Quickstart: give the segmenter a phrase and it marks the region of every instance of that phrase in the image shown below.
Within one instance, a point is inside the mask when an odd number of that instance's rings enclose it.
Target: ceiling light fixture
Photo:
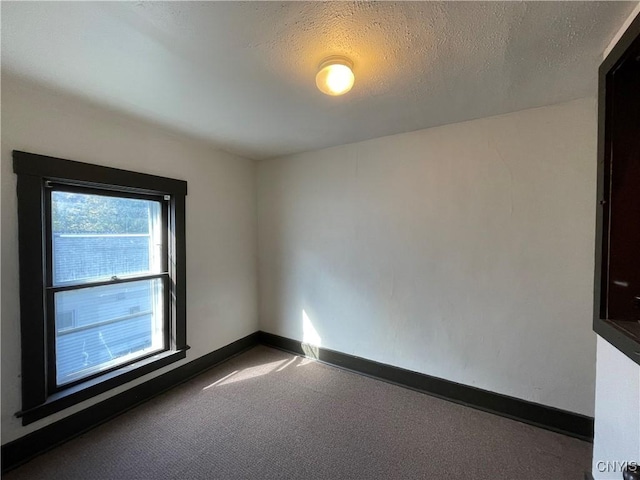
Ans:
[[[321,92],[332,96],[342,95],[350,91],[353,86],[355,78],[352,70],[353,64],[349,59],[339,56],[331,56],[323,60],[320,65],[316,77],[316,85]]]

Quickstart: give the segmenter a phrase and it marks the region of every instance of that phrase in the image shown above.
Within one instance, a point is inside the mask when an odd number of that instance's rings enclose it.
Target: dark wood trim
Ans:
[[[640,480],[640,464],[634,462],[624,467],[623,474],[623,480]]]
[[[608,196],[609,173],[605,168],[606,145],[609,143],[606,137],[605,120],[605,112],[609,109],[606,105],[606,82],[603,65],[599,68],[598,99],[598,103],[597,178],[596,215],[595,255],[594,276],[594,303],[593,307],[594,331],[596,327],[596,319],[605,318],[606,314],[605,304],[602,300],[602,295],[606,294],[607,288],[607,276],[601,273],[606,271],[606,256],[602,253],[608,251],[608,235],[604,234],[605,225],[608,225],[609,207],[604,197]]]
[[[594,321],[593,330],[605,340],[637,364],[640,365],[640,344],[633,338],[613,322],[595,317]]]
[[[313,347],[313,357],[323,362],[361,374],[471,407],[591,442],[593,441],[594,420],[590,417],[500,394],[412,371],[380,363],[370,360],[323,348]],[[260,343],[296,354],[306,356],[302,342],[260,331],[259,336]]]
[[[22,424],[27,425],[59,411],[63,410],[75,404],[89,399],[95,396],[185,358],[186,350],[175,351],[171,350],[153,354],[147,357],[137,359],[127,364],[118,367],[110,372],[101,374],[85,379],[75,385],[67,387],[49,395],[44,403],[35,406],[16,413],[17,417],[22,418]]]
[[[56,389],[56,358],[57,352],[55,318],[55,294],[48,289],[54,283],[53,264],[53,240],[52,189],[46,187],[46,182],[40,177],[41,193],[44,199],[44,210],[42,214],[44,235],[42,240],[44,256],[43,260],[44,270],[45,309],[40,313],[42,322],[40,328],[44,329],[46,337],[45,353],[46,357],[46,386],[47,397]],[[36,379],[23,375],[22,380],[23,384]],[[31,284],[34,289],[38,287],[35,278]],[[24,337],[21,337],[21,344],[25,345]],[[18,248],[22,251],[23,247],[21,243]],[[29,221],[28,217],[22,221]],[[27,256],[31,249],[27,249]]]
[[[640,13],[631,23],[619,40],[606,57],[599,68],[599,75],[606,75],[618,63],[623,59],[627,50],[638,36],[640,36]]]
[[[598,142],[597,189],[594,288],[593,323],[593,330],[630,359],[640,366],[640,343],[613,322],[608,320],[606,300],[608,284],[608,263],[609,241],[608,237],[610,208],[609,202],[611,175],[610,169],[611,163],[611,140],[609,130],[612,98],[610,81],[611,75],[626,58],[634,41],[640,37],[640,14],[633,21],[599,67],[598,102]]]
[[[216,365],[229,359],[253,347],[258,344],[258,333],[256,332],[234,342],[213,352],[203,356],[101,402],[2,446],[2,470],[3,474],[36,456],[81,434],[192,378]]]
[[[18,178],[18,220],[20,251],[20,281],[22,380],[22,410],[17,414],[26,425],[184,358],[189,347],[186,342],[186,254],[185,223],[187,182],[173,179],[13,150],[13,166]],[[162,202],[163,212],[164,229],[167,239],[167,261],[170,278],[164,281],[169,291],[166,302],[172,305],[171,328],[167,329],[166,351],[154,353],[60,388],[55,381],[55,345],[51,318],[46,318],[53,309],[53,292],[77,288],[77,286],[62,286],[49,289],[48,299],[46,286],[52,285],[50,240],[51,234],[49,220],[51,190],[46,187],[51,182],[59,182],[71,191],[98,192],[113,195],[124,192],[125,197],[153,199]],[[160,275],[149,275],[144,277],[120,279],[119,283],[155,278]],[[84,285],[80,288],[115,283],[109,281]],[[169,317],[169,307],[164,318]]]
[[[21,327],[21,338],[29,338],[28,342],[22,342],[21,355],[22,377],[32,379],[28,382],[22,381],[23,409],[29,409],[45,401],[47,396],[46,371],[46,330],[43,326],[43,312],[45,308],[45,253],[43,249],[43,232],[44,193],[41,179],[33,176],[19,176],[17,181],[19,249],[19,268]]]
[[[192,378],[209,369],[255,346],[260,343],[299,355],[305,355],[302,342],[260,331],[249,335],[215,351],[181,366],[81,411],[2,446],[2,472],[4,473],[57,446]],[[588,441],[593,440],[593,418],[460,384],[446,380],[326,349],[314,347],[314,358],[331,365],[461,404]]]
[[[175,342],[176,348],[185,348],[187,344],[186,299],[187,299],[186,276],[186,202],[184,196],[176,195],[171,197],[170,218],[170,227],[174,243],[173,250],[169,255],[175,255],[175,258],[169,258],[172,281],[170,287],[171,294],[177,301],[170,302],[173,308],[172,317],[174,321]]]
[[[148,192],[153,194],[162,193],[185,196],[187,192],[187,181],[179,180],[164,177],[86,163],[19,151],[13,151],[14,167],[14,172],[19,175],[26,175],[46,178],[54,181],[59,180],[68,185],[71,181],[76,181],[79,186],[89,186],[96,187],[103,185],[110,187],[117,186],[126,190],[130,189],[137,190],[141,193]]]

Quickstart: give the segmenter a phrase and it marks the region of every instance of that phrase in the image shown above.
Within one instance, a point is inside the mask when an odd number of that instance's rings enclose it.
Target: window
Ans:
[[[635,362],[640,364],[640,253],[637,248],[640,243],[640,225],[637,220],[640,213],[640,143],[638,135],[640,126],[640,16],[630,26],[600,67],[598,194],[600,205],[597,215],[594,330]]]
[[[23,408],[18,414],[26,424],[186,357],[184,225],[186,182],[105,167],[14,151],[14,170],[18,177]]]
[[[169,283],[167,253],[167,211],[164,197],[144,196],[112,192],[107,195],[103,192],[47,181],[45,185],[45,228],[52,233],[46,236],[46,248],[51,251],[46,267],[52,277],[47,281],[48,299],[45,316],[53,318],[55,344],[50,349],[48,362],[53,368],[51,390],[58,390],[65,386],[168,348],[167,328],[165,324],[166,292]],[[69,325],[68,311],[75,312],[73,325]]]

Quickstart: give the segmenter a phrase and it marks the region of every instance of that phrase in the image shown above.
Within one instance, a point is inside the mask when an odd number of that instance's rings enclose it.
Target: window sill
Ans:
[[[185,358],[187,348],[180,350],[174,350],[162,352],[134,363],[125,366],[94,379],[87,381],[51,395],[47,399],[44,403],[28,410],[19,412],[15,415],[22,418],[22,424],[27,425],[41,419],[105,392],[175,362]]]
[[[595,318],[593,328],[595,332],[624,354],[631,360],[640,366],[640,338],[632,332],[636,332],[638,327],[631,322],[619,322]]]

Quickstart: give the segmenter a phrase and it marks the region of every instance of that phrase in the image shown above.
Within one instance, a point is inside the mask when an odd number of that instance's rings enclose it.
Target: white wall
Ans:
[[[595,433],[592,471],[595,479],[622,479],[620,462],[635,462],[640,464],[640,367],[598,335],[597,348],[597,367]]]
[[[323,347],[579,413],[593,416],[595,337],[591,329],[596,173],[596,101],[588,99],[388,137],[258,163],[258,190],[260,329],[299,340],[316,339]]]
[[[2,76],[1,205],[2,235],[1,252],[2,300],[2,400],[1,415],[3,444],[107,397],[230,343],[257,330],[257,307],[255,177],[255,162],[215,150],[204,144],[177,136],[148,124],[138,122],[60,94]],[[94,399],[25,427],[13,415],[21,408],[20,389],[20,357],[16,178],[13,173],[11,153],[15,149],[182,179],[188,182],[186,221],[187,249],[187,336],[190,347],[186,359]]]
[[[632,361],[602,338],[598,336],[597,347],[597,364],[595,410],[595,429],[592,472],[595,480],[621,479],[619,464],[633,461],[640,464],[640,366]],[[607,56],[631,23],[640,13],[640,2],[636,7],[603,54],[603,59]]]

